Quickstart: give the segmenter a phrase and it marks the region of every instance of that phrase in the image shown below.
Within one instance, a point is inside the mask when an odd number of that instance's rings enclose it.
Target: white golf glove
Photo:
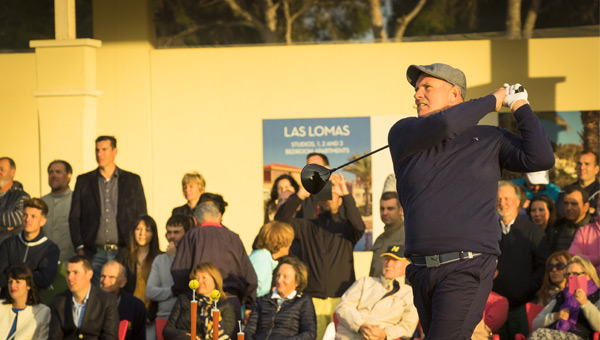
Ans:
[[[526,90],[518,83],[511,85],[504,83],[503,86],[506,92],[506,95],[503,101],[503,106],[507,107],[512,110],[512,106],[516,100],[525,100],[528,104],[528,94]]]

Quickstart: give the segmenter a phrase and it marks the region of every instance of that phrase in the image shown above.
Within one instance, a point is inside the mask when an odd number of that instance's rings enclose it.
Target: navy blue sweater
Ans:
[[[541,125],[529,105],[523,105],[514,114],[521,136],[516,135],[507,130],[497,127],[476,125],[486,114],[495,110],[495,96],[488,96],[462,103],[430,116],[405,118],[397,122],[391,129],[388,137],[397,184],[397,189],[405,214],[406,256],[413,254],[437,254],[463,250],[492,254],[499,254],[500,231],[496,206],[498,183],[503,168],[518,172],[530,172],[550,169],[554,164],[554,157],[551,145]]]

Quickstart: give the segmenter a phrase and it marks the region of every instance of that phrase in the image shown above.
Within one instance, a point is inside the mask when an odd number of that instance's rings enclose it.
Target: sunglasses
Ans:
[[[559,263],[552,264],[548,264],[547,269],[549,271],[553,271],[551,270],[555,269],[558,271],[560,271],[566,269],[567,265],[566,264],[562,262],[557,262]]]

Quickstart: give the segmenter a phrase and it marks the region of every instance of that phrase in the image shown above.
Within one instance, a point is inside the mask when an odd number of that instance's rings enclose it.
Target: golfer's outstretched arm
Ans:
[[[459,104],[429,116],[416,118],[414,117],[402,119],[392,127],[388,136],[388,141],[392,154],[396,156],[399,161],[417,152],[429,149],[441,143],[442,141],[453,138],[469,128],[476,125],[484,116],[493,111],[498,107],[498,98],[494,93],[484,97]]]

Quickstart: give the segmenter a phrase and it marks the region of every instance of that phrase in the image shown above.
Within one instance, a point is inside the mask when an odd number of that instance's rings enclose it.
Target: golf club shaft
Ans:
[[[346,166],[355,162],[371,155],[385,149],[389,147],[389,145],[387,145],[385,146],[380,148],[364,155],[360,157],[350,161],[346,163],[331,170],[330,169],[330,173],[332,173]]]

